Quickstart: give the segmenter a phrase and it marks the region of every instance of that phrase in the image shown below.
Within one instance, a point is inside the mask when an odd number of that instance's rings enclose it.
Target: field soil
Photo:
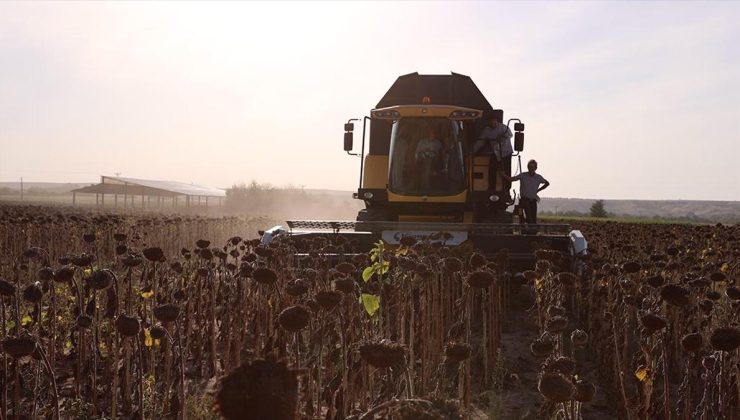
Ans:
[[[538,376],[541,362],[536,359],[530,349],[530,344],[539,337],[538,328],[532,312],[535,298],[532,288],[525,286],[512,293],[511,307],[502,331],[501,357],[503,371],[500,398],[491,413],[492,418],[507,420],[534,420],[543,418],[542,410],[543,400],[538,388]],[[592,352],[587,348],[576,353],[578,376],[597,385],[597,391],[594,402],[583,404],[581,413],[584,420],[618,420],[614,407],[609,404],[610,398],[599,383],[598,368],[591,356]]]

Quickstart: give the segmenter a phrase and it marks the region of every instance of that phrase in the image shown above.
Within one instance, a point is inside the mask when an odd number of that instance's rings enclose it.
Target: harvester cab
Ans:
[[[514,214],[508,210],[515,202],[510,187],[503,175],[511,176],[510,165],[497,164],[490,153],[477,153],[476,142],[491,118],[514,129],[514,158],[519,159],[524,147],[524,124],[516,117],[505,121],[503,110],[493,108],[469,76],[453,73],[449,75],[421,75],[413,73],[399,77],[367,117],[347,121],[344,126],[344,151],[360,158],[359,187],[353,197],[364,202],[365,208],[360,211],[355,221],[341,222],[296,220],[287,222],[288,228],[276,227],[268,231],[266,243],[282,233],[303,238],[328,233],[346,236],[358,251],[368,251],[379,238],[389,244],[398,244],[402,237],[409,236],[440,241],[450,246],[468,243],[489,255],[507,249],[511,260],[526,269],[533,261],[536,249],[553,249],[575,255],[586,253],[586,243],[581,233],[561,224],[545,224],[526,226],[514,222]],[[360,147],[355,153],[354,133],[361,124]]]

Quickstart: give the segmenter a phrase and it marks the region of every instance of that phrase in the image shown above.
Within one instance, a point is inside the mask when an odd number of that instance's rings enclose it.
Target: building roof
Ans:
[[[73,190],[73,192],[82,193],[127,194],[135,195],[174,196],[178,195],[212,197],[225,197],[226,193],[224,189],[215,188],[173,181],[151,180],[124,177],[110,176],[101,176],[101,183]]]

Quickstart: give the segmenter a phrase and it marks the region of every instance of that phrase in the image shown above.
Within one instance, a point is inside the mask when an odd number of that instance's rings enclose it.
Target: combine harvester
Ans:
[[[473,145],[490,118],[494,116],[503,124],[504,112],[491,106],[470,77],[453,73],[449,75],[421,75],[413,73],[399,77],[368,116],[361,119],[350,119],[344,126],[344,149],[348,154],[360,157],[359,189],[352,196],[365,202],[365,208],[360,211],[356,221],[329,221],[295,220],[287,221],[287,227],[277,226],[264,232],[261,239],[264,246],[279,236],[290,235],[295,239],[307,239],[317,236],[335,235],[344,237],[352,246],[354,252],[368,252],[379,239],[390,245],[398,244],[405,235],[456,246],[472,242],[473,247],[491,256],[504,248],[508,250],[512,268],[525,270],[533,265],[535,249],[559,250],[573,257],[586,254],[586,242],[581,232],[562,224],[523,225],[520,221],[513,223],[519,208],[507,211],[516,202],[502,176],[504,168],[496,168],[494,180],[489,179],[490,156],[473,154]],[[441,141],[441,150],[433,168],[417,159],[417,145],[433,137]],[[513,117],[506,124],[513,123],[515,156],[521,169],[521,153],[524,143],[524,123]],[[362,138],[359,153],[353,153],[354,122],[362,123]],[[298,253],[304,240],[297,240]]]

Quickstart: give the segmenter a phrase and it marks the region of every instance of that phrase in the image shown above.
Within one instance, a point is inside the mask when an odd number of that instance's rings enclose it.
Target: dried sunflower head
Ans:
[[[172,322],[176,321],[179,316],[180,312],[180,307],[175,304],[165,304],[158,306],[153,309],[153,314],[155,318],[162,322]]]
[[[684,335],[681,340],[681,345],[684,351],[689,352],[696,352],[702,348],[703,342],[703,338],[701,334],[697,333],[689,333],[691,334]]]
[[[403,346],[399,344],[387,342],[380,342],[376,343],[365,343],[360,346],[360,354],[363,360],[374,367],[381,369],[393,366],[403,361],[405,354],[405,350]]]
[[[471,353],[471,347],[469,344],[465,343],[449,342],[445,347],[445,355],[446,359],[456,363],[458,363],[468,359]]]
[[[735,327],[720,327],[713,330],[710,339],[710,343],[713,349],[727,352],[731,352],[740,347],[740,330]]]
[[[132,337],[137,335],[140,329],[140,324],[137,318],[128,316],[124,314],[117,316],[114,324],[118,332],[123,336],[128,337]]]
[[[482,289],[487,288],[494,284],[495,280],[495,276],[491,271],[485,270],[478,270],[468,275],[467,282],[470,287]]]
[[[30,337],[7,337],[2,342],[2,348],[5,353],[14,358],[24,357],[32,354],[36,347],[36,341]]]
[[[43,296],[43,291],[38,282],[26,286],[24,289],[22,295],[23,299],[31,303],[38,303],[42,300]]]
[[[215,396],[215,405],[218,412],[225,418],[229,420],[256,420],[260,419],[291,420],[295,419],[298,400],[298,382],[296,373],[292,371],[283,363],[270,360],[257,360],[244,364],[220,380],[219,388]]]
[[[667,326],[667,321],[662,317],[656,314],[652,313],[646,313],[640,317],[640,322],[643,327],[650,333],[662,330]]]
[[[294,305],[296,306],[291,306],[285,309],[279,314],[278,319],[280,326],[284,329],[291,332],[297,332],[303,329],[310,323],[311,315],[308,308],[302,305]]]
[[[549,400],[558,403],[566,402],[572,399],[576,390],[572,382],[563,375],[555,372],[544,372],[546,373],[541,373],[538,382],[538,389],[542,395],[546,397]]]
[[[277,276],[276,272],[271,269],[262,267],[255,269],[252,273],[252,277],[256,282],[264,284],[274,284],[277,280]]]
[[[316,294],[315,300],[319,306],[328,311],[332,310],[340,304],[342,300],[342,293],[335,291],[321,291]]]

